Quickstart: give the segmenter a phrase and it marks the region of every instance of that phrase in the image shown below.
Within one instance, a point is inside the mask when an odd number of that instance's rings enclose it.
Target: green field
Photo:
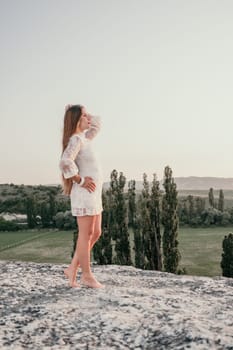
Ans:
[[[222,227],[217,227],[213,228],[208,228],[204,229],[196,228],[183,228],[179,230],[179,247],[181,254],[182,258],[180,264],[180,268],[185,267],[188,274],[195,275],[210,276],[221,275],[222,271],[220,265],[221,258],[222,252],[222,241],[225,235],[228,235],[228,233],[233,232],[233,227],[228,228]]]
[[[40,262],[63,263],[67,263],[70,261],[70,257],[73,244],[73,232],[67,231],[47,231],[43,230],[39,231],[33,230],[34,231],[4,232],[0,232],[0,260],[12,260],[29,261]],[[8,245],[17,245],[10,248],[6,249]]]
[[[13,260],[57,263],[69,263],[73,242],[73,231],[49,231],[43,230],[39,231],[34,230],[30,231],[8,232],[0,232],[0,260]],[[222,240],[229,232],[233,232],[233,228],[218,228],[213,228],[202,229],[198,228],[180,228],[179,233],[179,247],[182,257],[180,264],[181,268],[185,267],[188,274],[193,275],[212,276],[221,275],[221,270],[220,265],[222,250]]]

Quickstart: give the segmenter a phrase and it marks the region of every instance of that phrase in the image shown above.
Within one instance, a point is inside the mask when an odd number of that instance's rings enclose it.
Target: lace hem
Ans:
[[[90,216],[99,215],[103,210],[103,208],[98,209],[100,210],[95,209],[83,208],[72,208],[72,215],[75,216]]]

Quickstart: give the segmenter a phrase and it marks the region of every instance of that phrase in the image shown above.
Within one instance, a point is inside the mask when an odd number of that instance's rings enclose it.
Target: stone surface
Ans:
[[[63,274],[63,270],[66,265],[43,264],[0,261],[0,296],[1,300],[0,309],[0,349],[31,349],[35,350],[48,349],[103,349],[202,349],[233,349],[233,279],[220,277],[213,278],[189,276],[185,275],[179,276],[167,273],[154,271],[145,271],[132,267],[111,265],[105,266],[94,266],[93,271],[99,281],[105,284],[105,289],[93,289],[82,287],[78,289],[69,288]]]

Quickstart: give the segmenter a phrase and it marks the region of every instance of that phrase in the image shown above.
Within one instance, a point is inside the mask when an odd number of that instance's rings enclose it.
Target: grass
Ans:
[[[0,251],[0,260],[7,260],[30,261],[39,262],[62,263],[69,263],[70,259],[73,242],[73,232],[67,231],[35,231],[31,232],[31,240],[26,241],[24,242],[25,237],[29,238],[26,234],[26,232],[7,232],[9,239],[9,243],[12,243],[15,239],[15,246],[12,246],[11,248]],[[2,242],[2,237],[6,246],[7,240],[6,233],[0,232],[0,242]]]
[[[30,261],[39,262],[62,263],[69,263],[71,258],[71,252],[73,244],[73,231],[48,231],[44,230],[38,231],[35,230],[31,231],[7,232],[0,232],[0,246],[3,248],[0,251],[0,260]],[[220,265],[222,250],[222,241],[225,235],[233,231],[233,227],[227,228],[218,228],[180,228],[179,233],[179,248],[182,258],[180,264],[180,268],[186,268],[188,274],[193,275],[212,276],[221,275],[221,270]]]
[[[44,230],[24,230],[26,231],[8,232],[0,232],[0,251],[25,243],[25,242],[33,240],[37,238],[41,238],[43,235],[48,234],[48,231]]]
[[[233,231],[232,227],[216,227],[212,228],[180,228],[179,233],[179,247],[181,254],[182,258],[180,264],[180,268],[185,267],[188,274],[195,275],[212,276],[221,275],[222,271],[220,266],[222,251],[222,241],[225,235]]]

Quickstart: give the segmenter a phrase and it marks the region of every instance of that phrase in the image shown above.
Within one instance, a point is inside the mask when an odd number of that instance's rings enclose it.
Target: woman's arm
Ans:
[[[99,131],[101,126],[101,122],[100,117],[96,116],[89,115],[88,118],[90,120],[91,124],[85,135],[89,139],[93,139]]]
[[[59,165],[61,171],[66,179],[71,178],[78,182],[79,182],[79,178],[81,179],[79,175],[78,176],[79,170],[75,162],[75,158],[76,158],[79,151],[80,151],[81,145],[81,141],[79,137],[75,136],[74,136],[70,138],[69,142],[62,155]]]

